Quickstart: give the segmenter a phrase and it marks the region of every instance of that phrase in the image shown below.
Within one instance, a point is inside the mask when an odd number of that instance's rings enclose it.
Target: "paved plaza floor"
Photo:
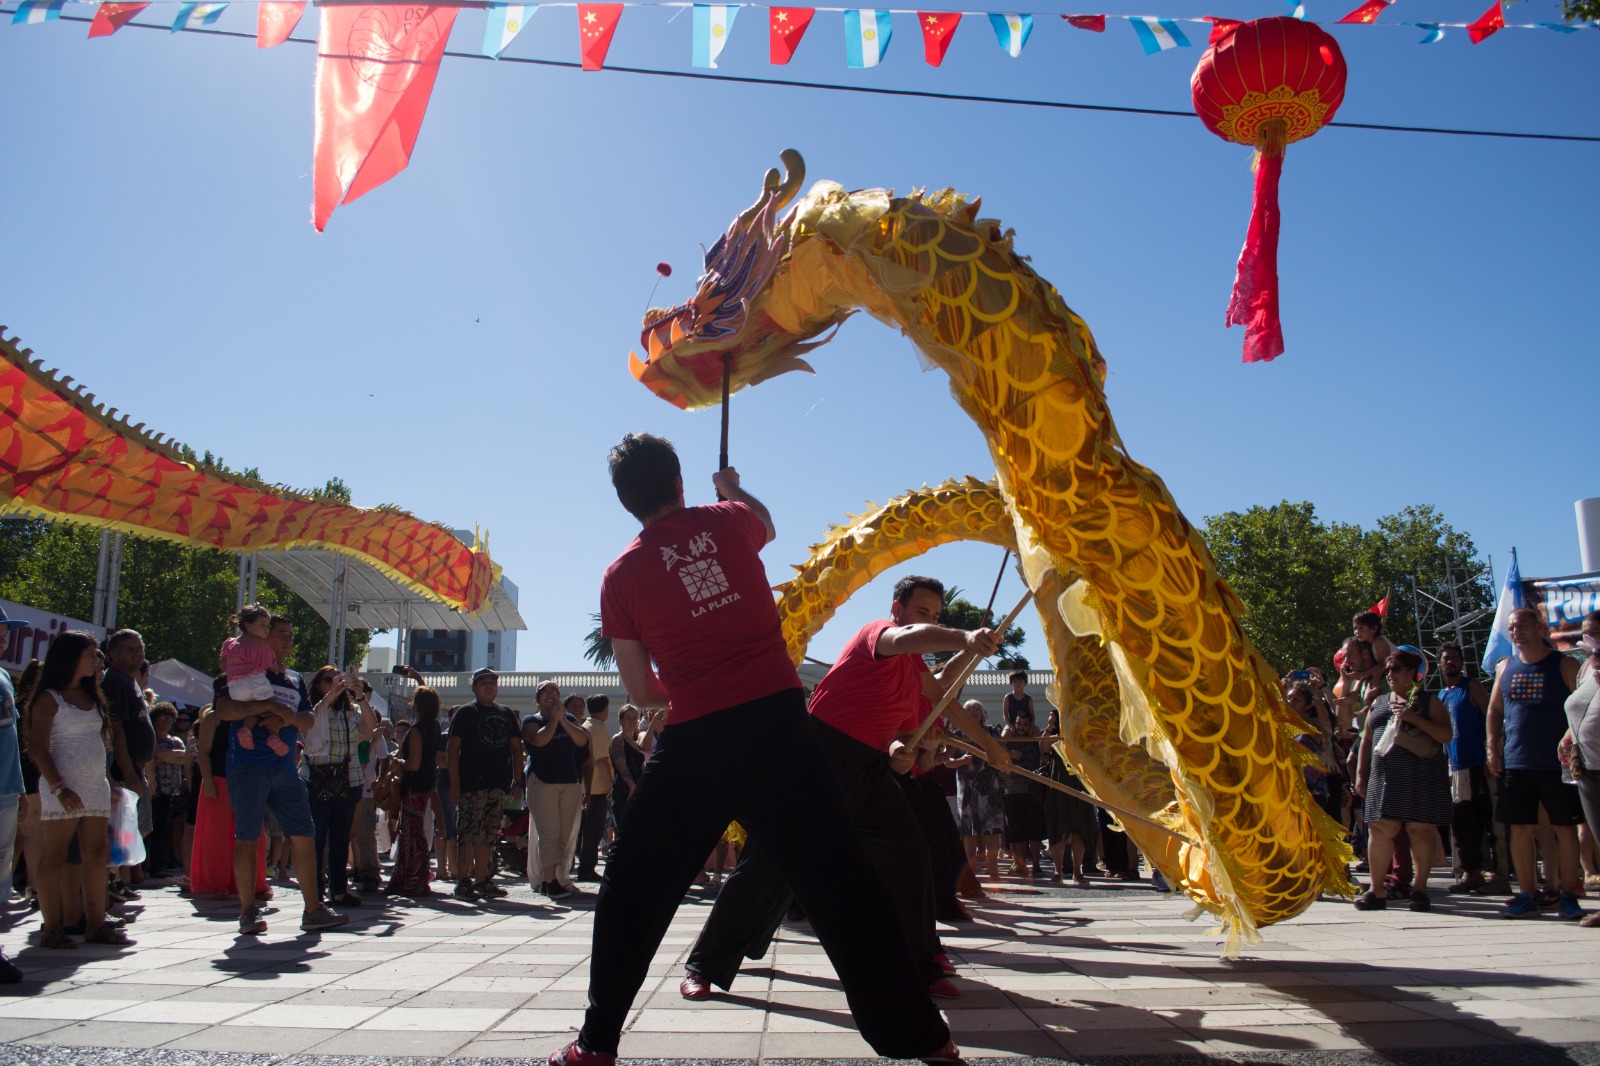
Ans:
[[[1347,902],[1321,901],[1295,921],[1265,930],[1265,941],[1236,962],[1223,961],[1204,921],[1186,922],[1187,902],[1114,881],[1086,891],[1009,882],[975,910],[976,923],[942,928],[963,996],[940,1004],[968,1056],[1090,1062],[1126,1056],[1310,1063],[1380,1062],[1600,1063],[1600,933],[1549,917],[1513,922],[1497,918],[1498,900],[1437,896],[1434,912],[1357,913]],[[371,898],[343,931],[303,935],[298,928],[298,896],[282,895],[263,938],[236,935],[236,904],[185,899],[174,890],[147,890],[129,930],[138,946],[49,951],[25,945],[36,918],[0,938],[28,975],[22,984],[0,987],[0,1062],[40,1064],[239,1064],[541,1059],[570,1039],[585,1004],[593,894],[565,906],[546,905],[519,886],[507,899],[484,905],[443,899],[407,906]],[[807,934],[786,927],[768,958],[749,965],[729,996],[691,1005],[676,994],[681,964],[708,911],[709,896],[697,888],[681,909],[652,966],[622,1042],[622,1057],[635,1060],[838,1061],[873,1057],[854,1029],[828,958]]]

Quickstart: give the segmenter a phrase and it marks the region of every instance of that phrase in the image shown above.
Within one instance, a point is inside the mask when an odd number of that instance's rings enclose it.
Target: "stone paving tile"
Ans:
[[[218,1052],[258,1052],[264,1048],[271,1048],[276,1056],[292,1055],[341,1035],[346,1031],[341,1028],[283,1028],[260,1026],[215,1026],[200,1029],[186,1035],[179,1036],[160,1045],[163,1049],[192,1050]]]
[[[205,1031],[209,1027],[202,1025],[172,1025],[145,1023],[88,1021],[71,1023],[30,1038],[30,1042],[101,1048],[152,1048],[161,1046],[171,1040]]]

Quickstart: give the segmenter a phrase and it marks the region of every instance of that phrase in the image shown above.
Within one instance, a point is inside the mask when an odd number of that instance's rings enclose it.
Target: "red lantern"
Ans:
[[[1271,17],[1216,31],[1191,80],[1194,109],[1208,129],[1224,139],[1256,147],[1254,201],[1248,235],[1239,259],[1226,325],[1245,325],[1244,362],[1269,361],[1285,351],[1278,311],[1277,248],[1279,229],[1278,187],[1286,145],[1314,134],[1333,117],[1344,97],[1347,67],[1335,39],[1315,25],[1292,17]]]

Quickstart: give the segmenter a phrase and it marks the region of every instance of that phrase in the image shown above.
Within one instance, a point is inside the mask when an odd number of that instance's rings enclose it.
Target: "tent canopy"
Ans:
[[[260,567],[286,584],[331,623],[334,586],[343,571],[348,568],[346,624],[359,628],[506,631],[526,630],[526,624],[498,580],[492,587],[487,605],[475,615],[468,615],[441,603],[423,598],[361,561],[329,551],[299,548],[276,552],[262,552],[257,556]]]
[[[202,706],[212,702],[213,692],[212,678],[199,670],[176,659],[168,659],[150,665],[149,686],[162,699],[191,706]]]

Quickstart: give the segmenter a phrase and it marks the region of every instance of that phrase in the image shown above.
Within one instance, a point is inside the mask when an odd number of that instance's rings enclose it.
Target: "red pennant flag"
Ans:
[[[1471,43],[1477,44],[1505,27],[1502,9],[1500,0],[1496,0],[1493,6],[1489,9],[1477,20],[1466,27]]]
[[[322,7],[315,86],[314,199],[313,224],[321,233],[338,202],[348,204],[406,168],[414,147],[453,24],[460,9],[455,6],[331,5]]]
[[[1103,13],[1096,15],[1062,15],[1061,17],[1071,25],[1081,30],[1096,32],[1104,32],[1106,24],[1106,17]]]
[[[578,3],[578,9],[582,65],[583,70],[601,70],[624,6],[620,3],[598,4]]]
[[[1338,20],[1339,23],[1369,24],[1375,22],[1392,0],[1365,0],[1367,1]]]
[[[1213,45],[1226,38],[1242,23],[1238,20],[1214,16],[1204,16],[1204,20],[1210,22],[1212,26],[1208,39],[1208,45]]]
[[[135,17],[137,13],[148,7],[150,3],[101,3],[97,10],[88,32],[87,37],[92,38],[112,35]]]
[[[926,63],[940,67],[962,17],[960,13],[948,13],[918,12],[918,18],[924,39]]]
[[[789,62],[805,33],[814,14],[814,8],[773,7],[769,11],[769,58],[772,65],[783,65]]]
[[[1382,617],[1386,617],[1389,598],[1387,594],[1379,601],[1368,609]]]
[[[285,2],[281,0],[262,0],[258,8],[258,49],[273,47],[284,43],[290,36],[300,20],[307,4],[303,2]]]

